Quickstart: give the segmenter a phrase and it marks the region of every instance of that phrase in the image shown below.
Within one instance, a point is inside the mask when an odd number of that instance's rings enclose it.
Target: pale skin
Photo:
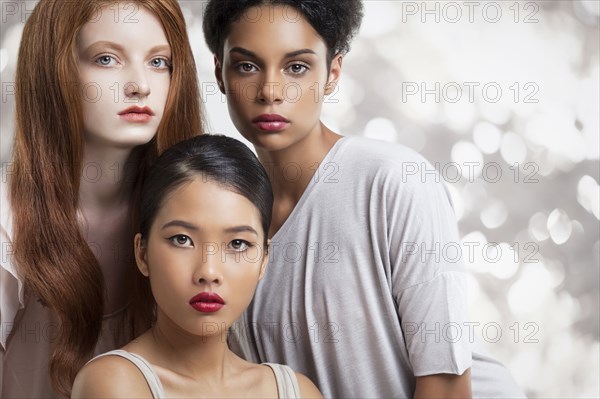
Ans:
[[[264,16],[257,21],[242,18],[231,25],[230,32],[224,43],[223,60],[215,59],[215,74],[222,91],[227,94],[229,111],[235,126],[246,139],[253,143],[260,160],[267,170],[274,192],[273,220],[269,233],[270,238],[279,230],[297,204],[315,172],[315,164],[320,164],[336,142],[342,137],[328,128],[320,120],[324,95],[330,94],[341,77],[342,67],[342,55],[338,54],[332,59],[331,66],[327,67],[327,48],[325,42],[304,18],[290,22],[281,7],[275,7],[274,13],[268,8],[250,14]],[[472,397],[470,373],[468,369],[463,375],[438,374],[416,378],[415,398],[468,398]],[[251,120],[261,114],[279,114],[290,121],[289,125],[280,132],[262,132]],[[287,179],[282,171],[285,166],[293,163],[299,166],[302,172],[300,179]],[[292,85],[302,88],[300,98],[287,99],[284,88]],[[321,88],[316,102],[314,96],[314,85]],[[268,37],[268,46],[264,43]]]
[[[128,216],[132,190],[132,174],[137,171],[137,161],[131,153],[136,146],[149,142],[156,133],[165,106],[170,84],[169,64],[171,55],[169,45],[161,25],[157,18],[143,7],[137,10],[135,29],[131,29],[132,24],[114,18],[114,10],[104,7],[95,20],[84,25],[78,37],[77,51],[79,59],[80,81],[82,89],[82,101],[84,120],[83,172],[80,180],[78,221],[82,233],[98,260],[104,275],[107,291],[105,302],[105,313],[110,314],[125,307],[127,289],[123,273],[129,266],[130,246],[122,243],[129,242],[132,235]],[[131,106],[148,107],[155,114],[146,122],[134,122],[125,120],[118,114]],[[127,2],[118,5],[125,10]]]
[[[149,361],[162,383],[166,397],[188,398],[213,397],[252,397],[277,398],[278,394],[274,374],[268,366],[254,364],[241,359],[228,349],[226,337],[227,330],[251,301],[256,285],[265,272],[268,257],[263,248],[265,234],[261,226],[259,212],[249,200],[212,182],[206,182],[199,178],[176,189],[167,196],[153,223],[148,237],[144,239],[138,234],[135,239],[136,261],[141,273],[149,277],[153,293],[157,303],[157,321],[151,329],[122,349],[141,355]],[[140,371],[126,359],[110,356],[95,360],[83,368],[76,378],[73,388],[73,397],[93,397],[116,398],[129,397],[152,398],[150,390]],[[215,313],[203,313],[191,307],[187,301],[200,292],[215,292],[223,298],[225,306]],[[321,394],[308,378],[297,373],[302,398],[320,398]],[[221,243],[216,252],[214,243]]]

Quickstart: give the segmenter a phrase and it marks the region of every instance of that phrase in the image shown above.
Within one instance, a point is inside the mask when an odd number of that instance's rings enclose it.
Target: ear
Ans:
[[[226,94],[222,76],[222,68],[221,63],[218,59],[216,55],[214,57],[214,62],[215,68],[214,73],[221,93]]]
[[[259,280],[261,280],[265,274],[270,256],[270,250],[271,240],[269,239],[266,246],[263,250],[263,257],[259,275]]]
[[[333,93],[341,77],[343,56],[342,54],[337,54],[332,60],[329,72],[328,81],[325,87],[325,95],[329,95]]]
[[[137,233],[134,238],[134,246],[135,258],[137,266],[139,270],[144,276],[149,277],[149,270],[147,260],[147,251],[146,244],[143,239],[141,233]]]

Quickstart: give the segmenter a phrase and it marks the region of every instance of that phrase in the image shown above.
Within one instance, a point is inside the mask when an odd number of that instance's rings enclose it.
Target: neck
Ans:
[[[129,203],[134,184],[135,176],[137,172],[139,160],[132,149],[101,148],[85,145],[79,193],[79,206],[83,209],[106,209]]]
[[[227,329],[210,322],[206,324],[206,330],[215,334],[199,336],[193,335],[183,330],[169,319],[159,308],[156,323],[152,328],[151,333],[154,344],[170,370],[180,375],[185,376],[196,381],[205,383],[207,387],[213,387],[225,386],[232,369],[232,361],[235,356],[229,349],[227,345]]]
[[[291,201],[296,205],[324,158],[341,136],[333,132],[320,122],[315,130],[300,141],[289,147],[279,151],[268,151],[260,148],[256,148],[259,159],[265,168],[269,177],[272,186],[275,199]]]

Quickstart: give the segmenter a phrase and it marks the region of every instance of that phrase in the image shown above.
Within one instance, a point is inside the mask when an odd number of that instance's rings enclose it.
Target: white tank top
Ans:
[[[120,356],[130,361],[140,370],[148,384],[154,399],[165,398],[164,390],[159,378],[148,361],[141,356],[124,350],[113,350],[100,355],[91,360],[92,361],[98,358],[111,355]],[[263,365],[269,366],[273,371],[276,380],[278,392],[278,397],[283,399],[292,398],[300,398],[300,391],[296,375],[290,367],[284,365],[272,363],[263,363]]]

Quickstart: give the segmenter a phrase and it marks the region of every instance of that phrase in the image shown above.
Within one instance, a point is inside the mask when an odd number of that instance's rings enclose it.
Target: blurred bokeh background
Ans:
[[[345,135],[367,137],[404,144],[423,154],[440,171],[452,195],[463,246],[462,257],[469,271],[471,308],[476,338],[509,368],[530,397],[600,397],[600,283],[599,90],[600,2],[596,0],[544,1],[367,1],[364,24],[344,62],[344,74],[338,91],[326,100],[324,111],[326,125]],[[23,22],[36,1],[2,2],[0,65],[2,88],[0,161],[10,161],[14,110],[11,86]],[[201,26],[203,1],[180,1],[188,22],[211,131],[241,138],[230,121],[224,97],[220,94],[213,76],[213,58],[204,44]],[[9,13],[8,3],[19,3],[19,14]]]

